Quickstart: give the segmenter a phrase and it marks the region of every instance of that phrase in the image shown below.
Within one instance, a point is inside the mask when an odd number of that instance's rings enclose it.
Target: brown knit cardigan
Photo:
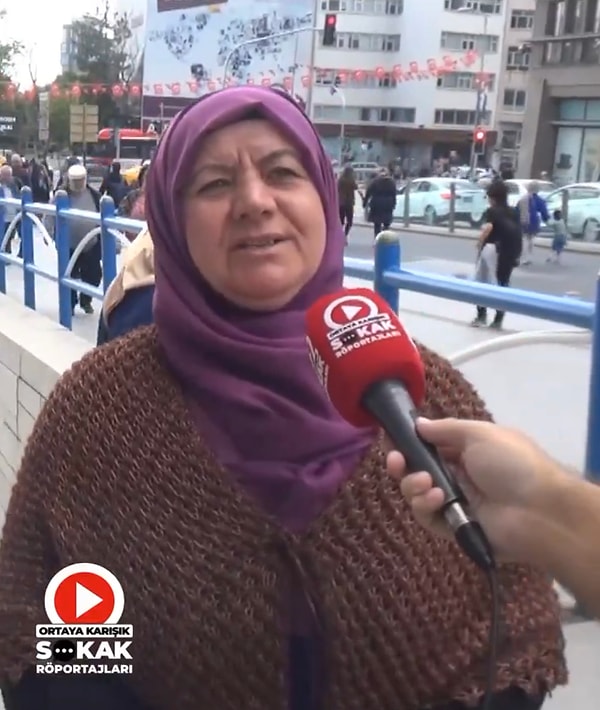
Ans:
[[[9,506],[0,552],[0,681],[14,681],[34,662],[35,624],[44,622],[43,592],[52,574],[67,564],[84,561],[106,565],[123,583],[126,601],[123,623],[134,624],[134,675],[127,678],[142,700],[158,710],[285,710],[285,639],[280,626],[280,578],[286,574],[286,553],[301,561],[319,605],[328,644],[327,710],[416,710],[457,699],[474,705],[482,694],[490,600],[483,577],[452,543],[433,538],[414,521],[394,481],[385,473],[383,452],[376,446],[364,459],[328,510],[301,536],[289,536],[239,489],[202,444],[187,414],[183,399],[161,356],[153,326],[89,353],[61,379],[40,415],[28,443]],[[548,579],[526,567],[507,565],[501,571],[504,622],[497,689],[515,684],[534,694],[566,681],[558,605]],[[464,378],[440,357],[422,347],[429,387],[423,413],[436,419],[445,415],[489,419],[485,406]]]

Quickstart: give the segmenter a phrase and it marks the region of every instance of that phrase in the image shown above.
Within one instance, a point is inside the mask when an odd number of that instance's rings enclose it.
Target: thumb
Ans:
[[[454,418],[449,418],[437,420],[431,420],[424,418],[417,419],[417,429],[419,434],[428,442],[437,447],[442,447],[451,449],[455,451],[462,451],[466,448],[470,432],[470,426],[471,422],[461,420]]]

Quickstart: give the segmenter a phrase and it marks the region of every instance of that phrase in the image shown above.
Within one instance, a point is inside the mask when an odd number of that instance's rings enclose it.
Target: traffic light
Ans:
[[[473,137],[475,152],[476,154],[483,155],[485,152],[487,132],[485,128],[477,127],[474,131]]]
[[[329,13],[325,15],[324,29],[323,32],[323,46],[328,47],[335,46],[336,38],[336,33],[337,15],[334,13]]]

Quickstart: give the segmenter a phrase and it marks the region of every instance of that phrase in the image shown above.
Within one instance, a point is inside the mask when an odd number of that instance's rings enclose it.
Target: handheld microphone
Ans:
[[[435,447],[421,439],[416,428],[418,409],[425,397],[425,371],[417,347],[403,328],[397,316],[379,296],[368,288],[344,290],[321,298],[312,305],[306,316],[307,339],[311,361],[331,401],[342,417],[357,427],[382,426],[396,447],[404,455],[408,472],[427,471],[431,476],[435,485],[444,491],[445,502],[442,512],[459,545],[471,560],[485,571],[495,567],[493,551],[480,524],[469,517],[465,509],[466,500],[454,478],[443,462]]]

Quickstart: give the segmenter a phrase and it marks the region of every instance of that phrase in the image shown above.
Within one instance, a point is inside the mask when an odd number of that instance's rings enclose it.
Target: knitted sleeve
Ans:
[[[10,498],[0,546],[0,684],[16,682],[27,668],[35,663],[35,625],[48,622],[44,607],[44,593],[47,585],[58,567],[47,523],[49,511],[53,504],[56,486],[53,474],[66,458],[76,454],[64,441],[61,435],[62,424],[71,418],[85,415],[72,406],[76,398],[64,396],[76,385],[71,371],[61,379],[40,413],[26,447]]]
[[[437,419],[449,417],[490,421],[494,420],[483,400],[469,381],[444,358],[428,348],[419,343],[419,348],[426,372],[426,398],[421,411],[422,415],[432,419]]]

